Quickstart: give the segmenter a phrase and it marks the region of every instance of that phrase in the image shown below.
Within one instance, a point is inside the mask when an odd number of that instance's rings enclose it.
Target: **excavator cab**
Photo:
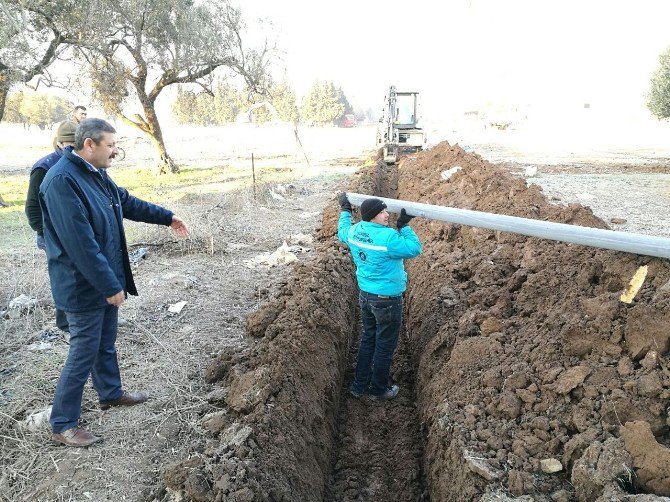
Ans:
[[[401,153],[410,153],[422,150],[426,141],[425,133],[418,125],[418,92],[398,92],[394,85],[389,88],[389,94],[385,99],[386,103],[377,131],[377,147],[383,149],[384,162],[391,164],[395,163]]]
[[[418,94],[417,92],[408,92],[406,93],[397,93],[396,98],[396,109],[394,122],[397,127],[402,128],[414,128],[417,126],[416,121],[416,113]]]

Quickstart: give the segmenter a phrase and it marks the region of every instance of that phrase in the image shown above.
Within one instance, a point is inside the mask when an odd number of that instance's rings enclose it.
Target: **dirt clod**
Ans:
[[[646,491],[663,496],[670,496],[670,450],[657,442],[648,423],[641,421],[627,422],[621,429],[620,433],[625,443],[625,447],[632,457],[632,464],[636,471],[641,486]]]

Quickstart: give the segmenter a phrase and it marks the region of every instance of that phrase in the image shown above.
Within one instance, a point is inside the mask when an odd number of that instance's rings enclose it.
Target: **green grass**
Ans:
[[[117,185],[124,187],[134,196],[154,203],[168,205],[192,194],[222,193],[242,189],[252,185],[251,169],[247,167],[230,167],[198,168],[191,166],[181,167],[180,173],[155,176],[148,168],[128,167],[114,167],[108,172]],[[0,178],[0,194],[9,206],[0,210],[0,251],[8,250],[31,243],[34,237],[24,213],[24,208],[29,178],[27,174],[5,175]],[[257,183],[285,182],[296,177],[290,170],[267,168],[256,168],[256,179]]]

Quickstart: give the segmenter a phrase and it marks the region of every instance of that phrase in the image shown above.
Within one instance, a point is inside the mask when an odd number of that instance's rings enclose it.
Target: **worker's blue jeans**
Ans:
[[[394,354],[398,341],[398,335],[402,320],[403,301],[401,296],[390,297],[377,295],[361,291],[359,295],[359,303],[363,328],[360,341],[355,377],[351,389],[356,393],[361,394],[366,393],[377,396],[386,392],[390,385],[390,370]]]
[[[77,426],[80,418],[84,385],[91,374],[94,389],[97,391],[100,401],[114,400],[123,395],[115,345],[118,319],[118,307],[110,305],[104,308],[80,313],[67,313],[70,330],[70,346],[68,355],[57,384],[50,421],[54,433],[59,433]]]

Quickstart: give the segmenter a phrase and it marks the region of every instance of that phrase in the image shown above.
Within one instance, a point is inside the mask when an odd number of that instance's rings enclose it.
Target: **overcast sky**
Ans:
[[[554,105],[589,103],[643,110],[645,94],[651,74],[658,64],[658,56],[670,43],[670,31],[666,28],[670,15],[670,2],[663,0],[624,1],[620,0],[449,0],[440,2],[435,0],[340,0],[336,2],[245,0],[241,8],[250,25],[257,26],[256,20],[263,16],[273,23],[280,47],[285,51],[283,67],[299,96],[317,79],[328,79],[339,85],[354,104],[380,108],[389,85],[394,84],[401,90],[421,91],[423,102],[435,107],[458,110],[478,107],[487,102],[509,102]]]

